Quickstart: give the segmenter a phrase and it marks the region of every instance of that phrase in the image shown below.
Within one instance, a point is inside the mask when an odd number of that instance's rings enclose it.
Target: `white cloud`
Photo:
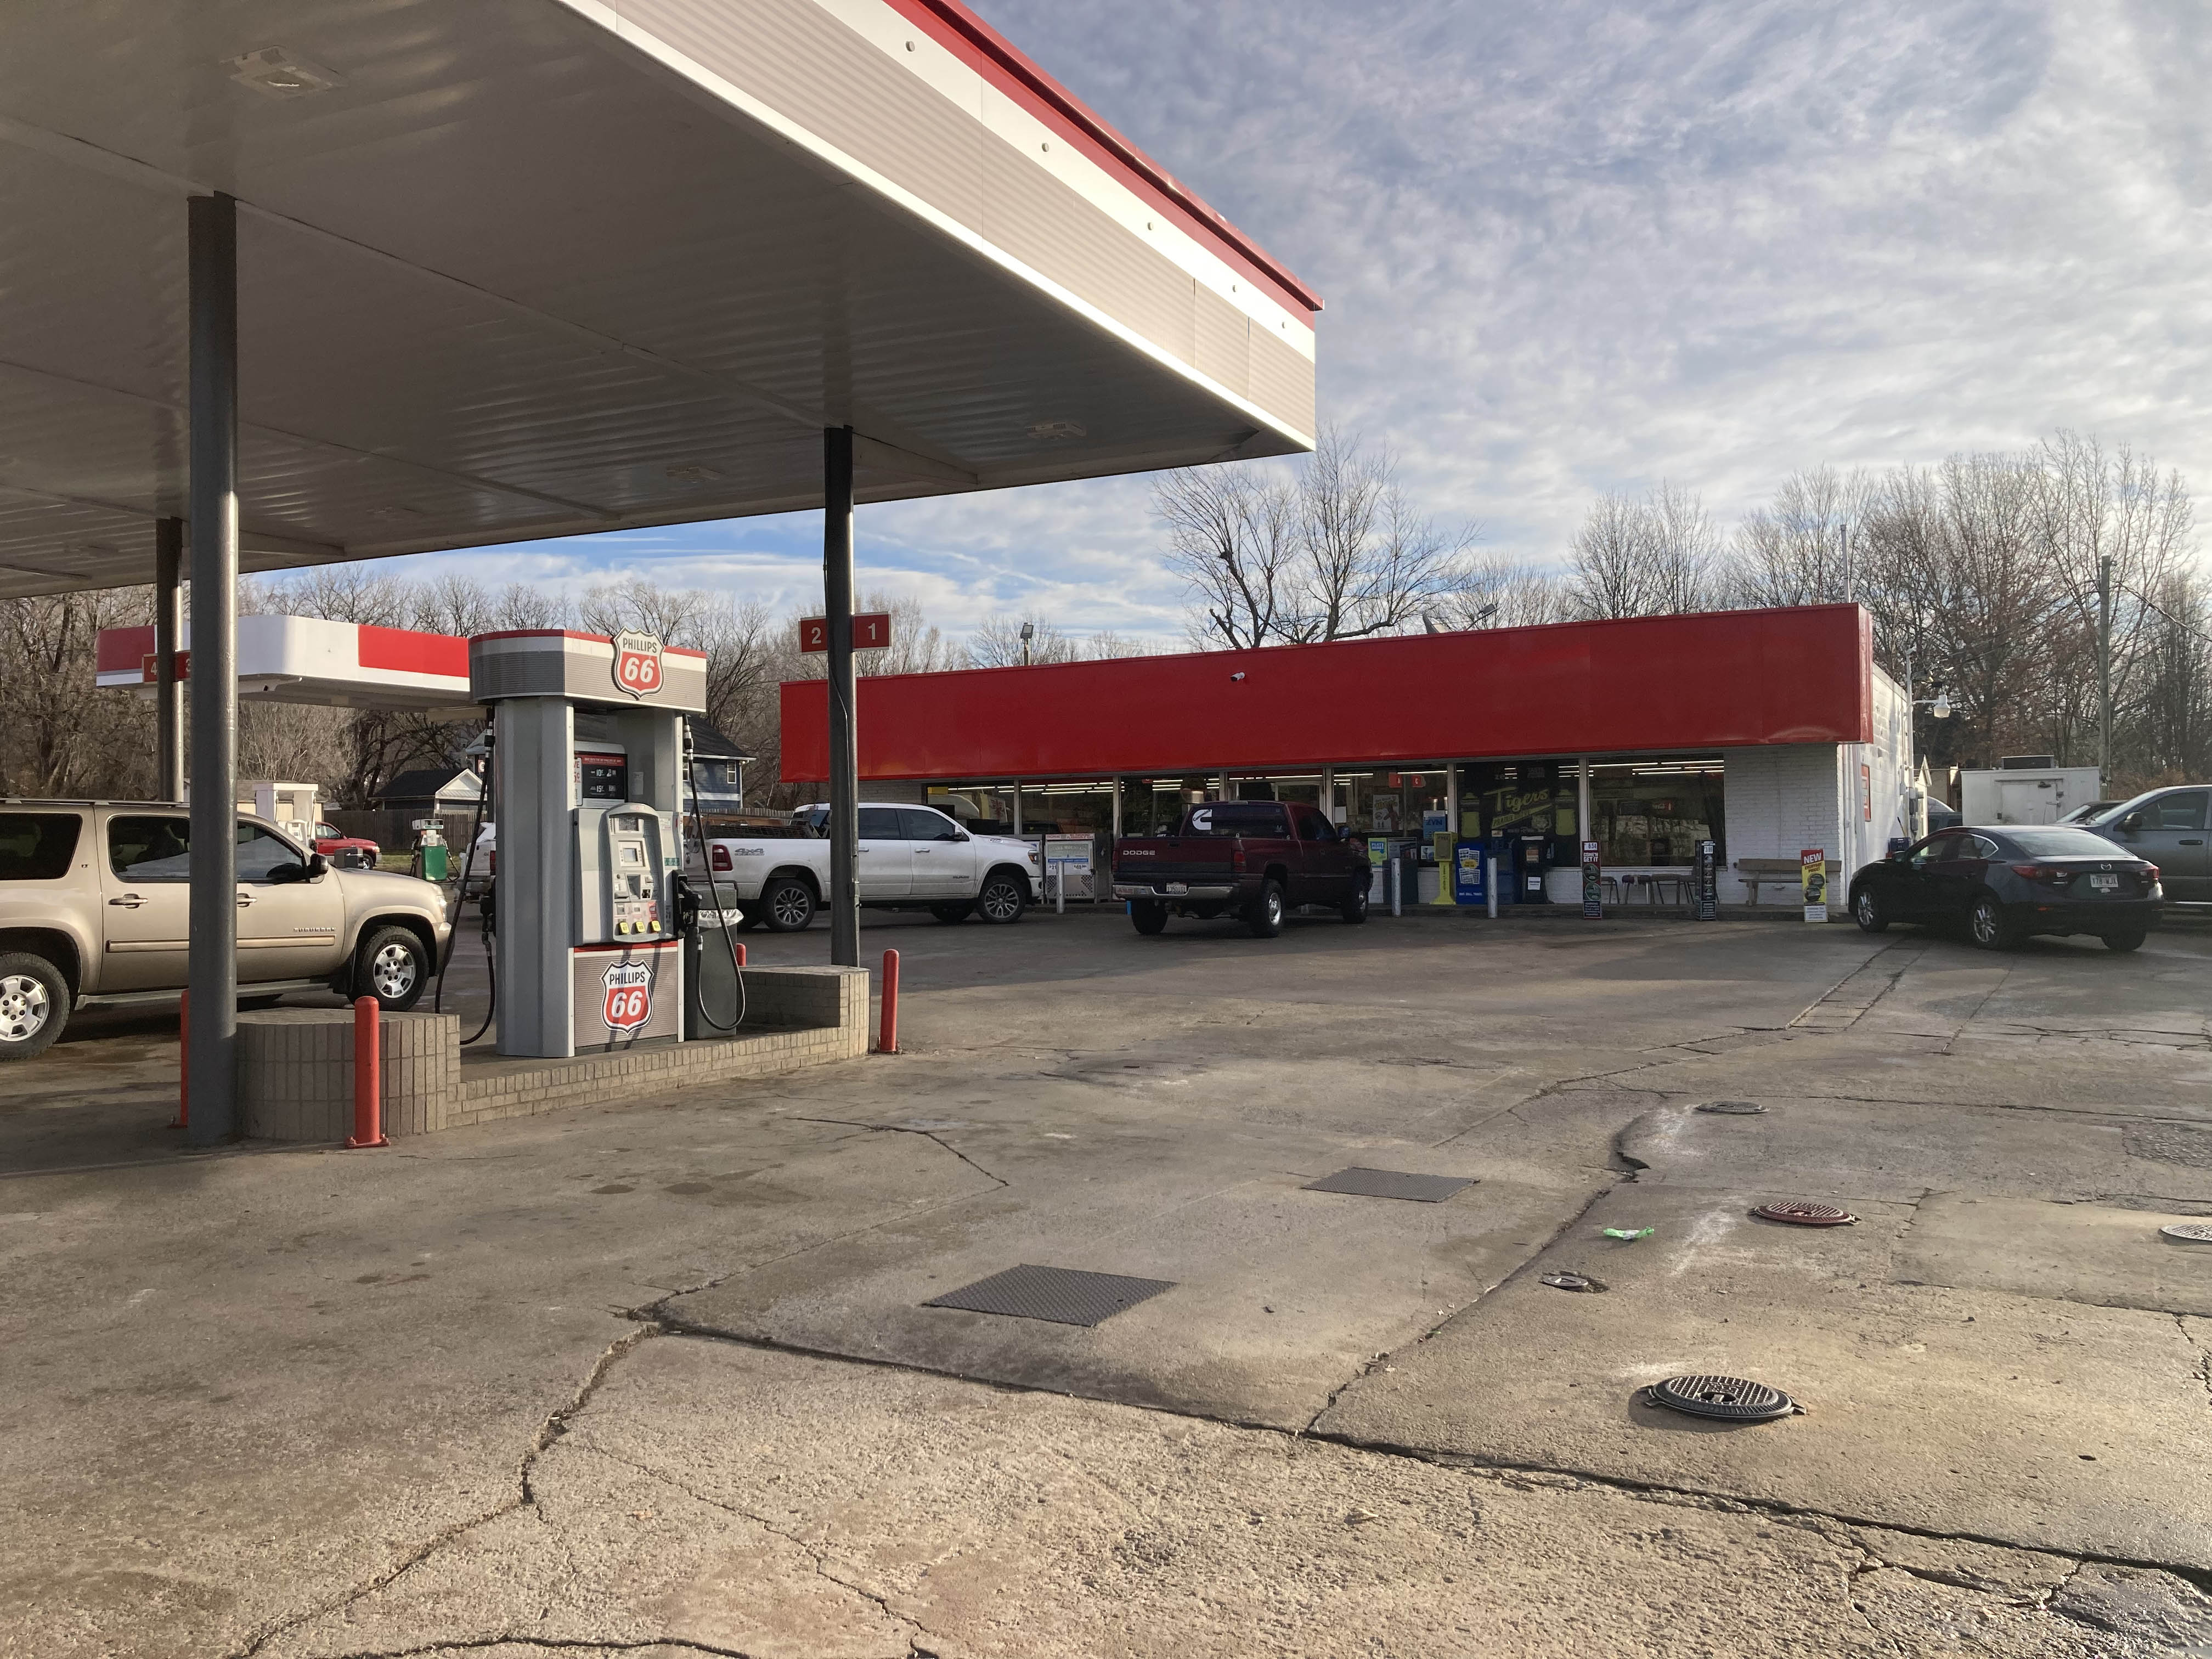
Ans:
[[[1594,491],[1674,480],[1732,518],[1796,466],[1931,461],[1953,450],[2020,447],[2062,425],[2133,443],[2198,480],[2212,477],[2203,387],[2211,383],[2212,41],[2201,0],[1605,0],[1354,7],[1338,0],[1147,0],[1076,9],[1060,0],[980,0],[990,21],[1320,289],[1322,414],[1395,445],[1424,511],[1484,524],[1492,545],[1554,558]],[[862,509],[861,585],[915,593],[949,629],[1033,605],[1071,629],[1175,635],[1182,604],[1139,480],[1103,481]],[[794,516],[469,556],[480,575],[578,581],[617,560],[793,605],[818,593],[818,518]]]

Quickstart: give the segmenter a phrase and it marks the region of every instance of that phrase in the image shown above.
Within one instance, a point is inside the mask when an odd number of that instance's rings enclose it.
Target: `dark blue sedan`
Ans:
[[[2159,867],[2084,830],[2056,825],[1944,830],[1854,874],[1849,891],[1853,916],[1863,931],[1879,933],[1893,922],[1964,926],[1973,943],[1987,950],[2008,950],[2030,934],[2094,934],[2114,951],[2133,951],[2142,945],[2165,902]]]

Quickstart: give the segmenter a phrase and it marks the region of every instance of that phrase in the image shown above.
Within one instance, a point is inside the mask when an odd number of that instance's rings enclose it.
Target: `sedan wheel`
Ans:
[[[1888,927],[1890,920],[1879,897],[1870,887],[1861,890],[1854,901],[1853,912],[1857,926],[1866,933],[1880,933]]]
[[[1969,932],[1973,943],[1980,948],[1994,951],[2011,949],[2015,942],[2014,930],[2005,917],[2002,905],[1995,897],[1985,894],[1975,899],[1969,915]]]

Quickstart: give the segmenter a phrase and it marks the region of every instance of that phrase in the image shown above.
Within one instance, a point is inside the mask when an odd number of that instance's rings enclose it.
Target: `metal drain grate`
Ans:
[[[1547,1286],[1576,1292],[1600,1292],[1607,1288],[1601,1280],[1577,1273],[1561,1271],[1542,1275],[1539,1282]]]
[[[1727,1100],[1708,1103],[1697,1106],[1694,1110],[1701,1114],[1740,1115],[1763,1115],[1769,1109],[1764,1105],[1754,1102],[1738,1100]]]
[[[1798,1408],[1787,1394],[1752,1380],[1720,1376],[1692,1375],[1668,1378],[1641,1391],[1651,1403],[1690,1414],[1729,1421],[1763,1422],[1790,1415]]]
[[[1176,1282],[1023,1264],[925,1302],[924,1306],[949,1308],[1091,1328],[1127,1309],[1173,1287]]]
[[[1855,1224],[1859,1218],[1850,1212],[1834,1206],[1808,1200],[1787,1200],[1755,1206],[1751,1213],[1761,1218],[1798,1225],[1822,1227]]]
[[[2166,1224],[2159,1230],[2163,1235],[2184,1242],[2196,1243],[2212,1243],[2212,1224],[2199,1222],[2185,1222]]]
[[[1347,1168],[1308,1184],[1302,1189],[1431,1203],[1444,1201],[1468,1185],[1474,1184],[1474,1179],[1375,1170],[1355,1166]]]

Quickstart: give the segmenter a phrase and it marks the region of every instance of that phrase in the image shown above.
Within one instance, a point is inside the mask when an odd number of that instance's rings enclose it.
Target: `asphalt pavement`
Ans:
[[[1141,939],[1115,915],[1069,914],[1003,927],[872,916],[862,945],[902,956],[902,1051],[797,1075],[459,1130],[373,1152],[251,1146],[191,1155],[175,1146],[173,1024],[145,1013],[90,1019],[7,1079],[0,1111],[0,1333],[12,1422],[0,1449],[0,1650],[64,1656],[636,1652],[777,1655],[2212,1654],[2212,1251],[2159,1231],[2212,1211],[2212,930],[2175,927],[2132,956],[2059,940],[1991,956],[1952,939],[1749,921],[1296,921],[1275,941],[1188,922]],[[1023,1265],[1164,1283],[1095,1326],[930,1304]],[[1748,1377],[1804,1407],[1773,1422],[1719,1425],[1651,1405],[1645,1386],[1686,1372]],[[1312,1188],[1348,1166],[1464,1182],[1434,1204]],[[745,938],[754,962],[822,961],[821,930]],[[1818,1229],[1753,1216],[1778,1200],[1831,1205],[1855,1219]],[[448,1004],[472,1024],[483,993],[464,936]]]

